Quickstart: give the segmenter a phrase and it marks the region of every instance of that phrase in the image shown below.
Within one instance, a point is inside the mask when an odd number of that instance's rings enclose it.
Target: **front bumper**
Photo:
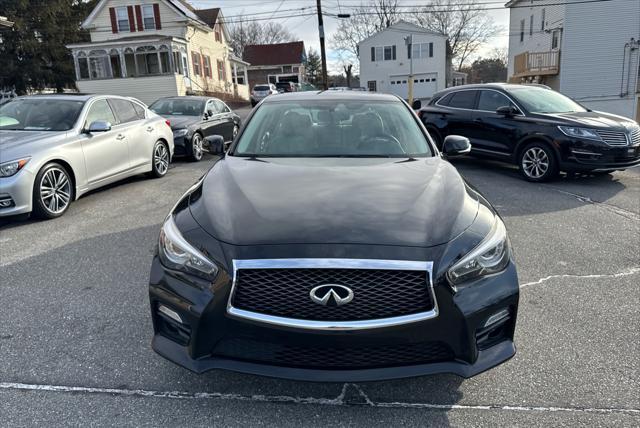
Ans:
[[[34,177],[32,173],[28,170],[23,169],[13,176],[0,178],[0,202],[8,201],[9,207],[0,206],[0,217],[3,217],[28,213],[32,211],[32,196]]]
[[[192,371],[200,373],[213,369],[223,369],[275,377],[315,381],[360,381],[398,378],[440,373],[452,373],[466,378],[474,376],[511,358],[516,353],[513,339],[518,302],[518,282],[514,263],[501,273],[480,279],[470,286],[454,294],[446,284],[437,282],[433,285],[440,313],[435,318],[382,328],[337,331],[331,330],[312,330],[295,327],[269,324],[235,317],[228,313],[227,305],[231,289],[231,277],[222,271],[214,284],[206,284],[197,278],[165,268],[156,257],[153,261],[150,280],[150,299],[154,330],[153,349],[162,356]],[[274,356],[283,355],[290,350],[331,350],[348,353],[355,349],[421,349],[426,344],[436,344],[447,351],[428,363],[410,363],[389,361],[385,364],[342,367],[336,368],[319,366],[299,360],[294,365],[279,361]],[[224,351],[228,342],[255,343],[267,359],[243,352],[229,353]],[[504,309],[509,310],[509,318],[495,325],[490,341],[484,325],[490,316]],[[167,327],[167,317],[158,312],[161,304],[181,317],[182,324],[173,329]],[[313,355],[312,351],[303,355]]]
[[[567,171],[609,171],[622,170],[640,165],[640,145],[611,146],[604,143],[585,140],[571,140],[559,145],[561,148],[561,156],[560,169]]]
[[[187,134],[186,136],[178,137],[174,137],[174,156],[185,156],[189,154],[187,148],[190,140]]]

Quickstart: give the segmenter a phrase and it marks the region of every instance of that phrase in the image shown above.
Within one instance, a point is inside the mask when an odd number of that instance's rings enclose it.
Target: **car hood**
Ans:
[[[51,147],[51,144],[65,139],[70,131],[14,131],[0,130],[0,161],[12,160],[22,156],[28,156],[33,155],[35,151],[43,147]]]
[[[197,116],[168,115],[167,115],[163,115],[163,117],[169,120],[172,130],[186,128],[199,122],[200,118]]]
[[[191,213],[200,226],[218,240],[237,245],[314,243],[399,245],[429,247],[447,242],[460,234],[473,223],[478,211],[478,196],[466,184],[452,165],[438,157],[409,160],[389,159],[317,158],[313,159],[275,158],[256,159],[228,156],[213,166],[204,179],[200,197],[192,197],[190,205]]]
[[[598,128],[610,128],[623,131],[629,128],[632,128],[638,125],[634,121],[625,117],[603,112],[595,111],[591,111],[587,112],[579,112],[552,114],[545,114],[545,116],[552,117],[572,125],[577,125]]]

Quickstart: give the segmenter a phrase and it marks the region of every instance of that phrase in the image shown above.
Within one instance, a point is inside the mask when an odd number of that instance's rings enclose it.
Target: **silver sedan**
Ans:
[[[174,152],[173,136],[169,123],[163,118],[148,110],[145,105],[132,98],[97,95],[52,95],[16,98],[0,107],[0,217],[33,212],[38,217],[48,219],[63,215],[72,201],[89,191],[136,174],[147,173],[153,177],[164,177]]]

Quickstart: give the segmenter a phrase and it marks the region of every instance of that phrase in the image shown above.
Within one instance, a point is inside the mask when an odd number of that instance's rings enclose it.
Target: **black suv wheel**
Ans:
[[[558,173],[558,163],[554,151],[546,144],[537,142],[533,142],[526,145],[520,152],[518,159],[518,164],[521,173],[527,181],[540,182],[547,181],[556,177]]]

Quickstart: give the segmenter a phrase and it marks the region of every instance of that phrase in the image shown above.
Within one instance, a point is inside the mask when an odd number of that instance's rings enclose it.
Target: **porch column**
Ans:
[[[243,65],[244,82],[245,85],[249,85],[247,70],[246,64],[244,67]]]
[[[234,61],[233,66],[233,83],[237,85],[238,84],[237,77],[237,65]]]
[[[76,77],[76,81],[80,80],[79,61],[78,63],[77,51],[74,51],[73,53],[74,65]]]

